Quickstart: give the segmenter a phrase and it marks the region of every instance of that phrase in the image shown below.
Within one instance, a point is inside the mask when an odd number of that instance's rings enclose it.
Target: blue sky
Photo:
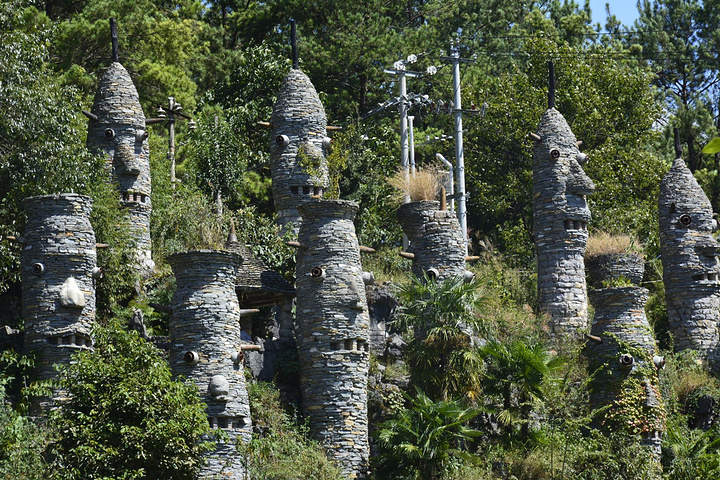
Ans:
[[[611,12],[626,26],[631,26],[638,16],[637,5],[637,0],[590,0],[590,4],[592,15],[592,24],[599,23],[604,27],[606,19],[605,4],[609,2]],[[585,2],[581,0],[576,3],[581,5]]]

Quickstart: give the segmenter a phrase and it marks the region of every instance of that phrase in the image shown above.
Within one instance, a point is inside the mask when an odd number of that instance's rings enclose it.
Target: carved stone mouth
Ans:
[[[147,204],[150,200],[150,196],[144,193],[133,191],[125,191],[120,194],[120,202],[139,204]]]
[[[696,281],[708,282],[717,283],[720,279],[720,274],[716,272],[704,272],[706,273],[697,274],[692,276],[692,279]]]
[[[587,222],[583,220],[575,219],[566,219],[564,222],[564,226],[566,231],[572,231],[570,230],[581,231],[587,231]]]

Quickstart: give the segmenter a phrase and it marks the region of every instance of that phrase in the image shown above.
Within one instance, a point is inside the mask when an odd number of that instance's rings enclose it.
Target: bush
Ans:
[[[203,460],[203,454],[210,449],[210,444],[200,441],[202,436],[210,433],[204,407],[199,398],[196,387],[172,379],[170,370],[159,350],[139,337],[135,332],[126,332],[114,321],[108,328],[98,328],[95,333],[95,350],[76,354],[74,363],[61,368],[59,380],[71,397],[51,414],[51,421],[61,436],[51,449],[57,468],[56,478],[63,480],[87,480],[108,478],[123,479],[150,479],[171,478],[175,480],[195,479]]]

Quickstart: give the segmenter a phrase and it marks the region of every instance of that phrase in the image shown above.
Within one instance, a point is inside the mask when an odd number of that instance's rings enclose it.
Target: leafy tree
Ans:
[[[203,405],[200,401],[195,387],[172,379],[169,367],[158,350],[133,332],[128,332],[116,323],[106,328],[97,328],[95,334],[95,350],[77,353],[74,363],[61,368],[60,381],[70,398],[51,414],[52,423],[60,434],[52,449],[58,469],[56,477],[63,480],[116,478],[129,479],[152,479],[157,478],[194,479],[202,463],[203,453],[209,449],[209,444],[200,440],[210,432]]]
[[[446,279],[442,282],[436,282],[426,277],[422,279],[413,277],[410,283],[400,287],[398,296],[401,306],[396,325],[402,330],[412,332],[413,336],[405,350],[410,372],[411,384],[424,391],[434,400],[445,400],[459,396],[465,396],[472,399],[478,393],[477,376],[481,366],[481,359],[473,345],[473,336],[483,329],[483,322],[476,312],[486,299],[478,294],[478,286],[475,282],[465,283],[462,277]]]
[[[26,8],[22,2],[4,1],[0,4],[0,116],[0,234],[20,236],[24,225],[21,200],[29,196],[66,192],[89,194],[92,186],[106,180],[101,159],[92,159],[84,147],[84,128],[77,107],[79,97],[74,89],[63,87],[45,62],[49,45],[53,39],[45,17],[32,7]],[[5,242],[0,243],[0,290],[7,290],[9,282],[18,280],[19,250]]]
[[[404,395],[410,407],[400,411],[397,415],[381,424],[375,434],[382,453],[376,459],[382,478],[397,479],[439,479],[444,471],[448,470],[460,459],[468,460],[472,456],[466,452],[468,443],[480,436],[481,432],[468,426],[469,422],[481,412],[478,408],[463,408],[459,402],[446,400],[434,402],[419,389],[415,398]]]
[[[51,438],[51,434],[45,427],[35,424],[27,417],[22,416],[5,403],[5,396],[0,388],[0,478],[7,480],[44,480],[49,478],[51,471],[42,455]]]

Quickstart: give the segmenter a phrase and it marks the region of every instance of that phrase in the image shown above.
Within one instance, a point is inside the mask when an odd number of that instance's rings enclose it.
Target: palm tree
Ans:
[[[487,298],[479,294],[477,282],[465,283],[462,277],[445,279],[442,283],[426,278],[413,277],[410,283],[401,287],[398,294],[401,305],[398,320],[394,323],[400,330],[411,331],[413,335],[406,350],[406,359],[410,368],[410,383],[428,394],[429,398],[445,400],[458,396],[474,396],[478,391],[478,375],[482,362],[473,343],[473,336],[482,332],[484,323],[478,312],[488,302]]]
[[[544,399],[544,386],[552,380],[551,374],[566,361],[561,357],[553,357],[541,342],[529,343],[519,340],[507,345],[497,341],[490,341],[480,349],[480,355],[484,362],[484,369],[481,382],[485,393],[489,395],[497,395],[503,398],[499,418],[506,426],[511,427],[517,423],[521,423],[521,437],[525,440],[529,437],[530,429],[529,417],[534,406]]]
[[[467,423],[479,414],[480,410],[476,408],[465,408],[455,401],[433,401],[419,389],[415,399],[403,394],[411,406],[380,425],[375,435],[381,450],[378,460],[379,468],[384,478],[413,478],[438,479],[453,459],[471,457],[463,448],[466,443],[481,435],[480,431],[468,427]]]

